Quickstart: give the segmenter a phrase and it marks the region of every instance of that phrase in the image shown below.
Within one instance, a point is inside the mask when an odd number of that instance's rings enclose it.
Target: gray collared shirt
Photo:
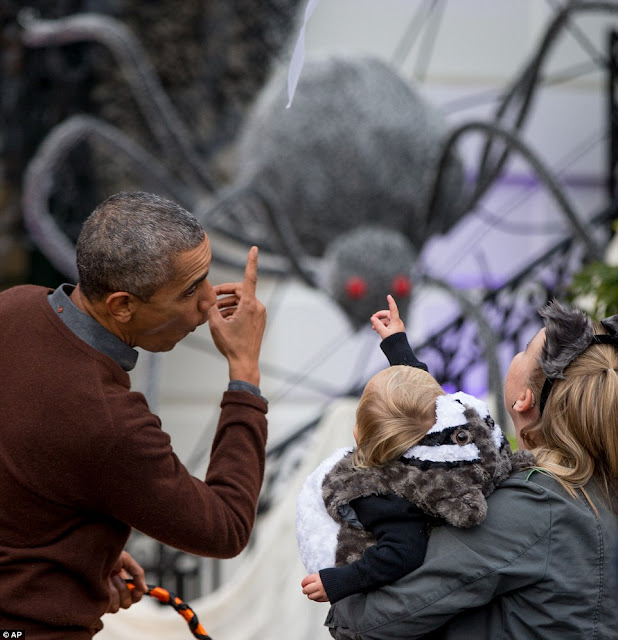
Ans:
[[[50,304],[58,316],[71,331],[90,346],[113,359],[116,363],[126,371],[130,371],[135,367],[139,353],[105,328],[93,318],[79,309],[71,300],[70,296],[75,287],[66,283],[61,285],[52,293],[48,297]]]

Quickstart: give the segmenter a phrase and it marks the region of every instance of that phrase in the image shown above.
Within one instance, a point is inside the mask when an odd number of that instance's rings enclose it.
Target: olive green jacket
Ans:
[[[616,540],[617,516],[602,508],[598,517],[584,498],[572,499],[556,481],[542,473],[523,471],[504,481],[488,499],[488,517],[479,525],[469,529],[442,526],[432,532],[423,566],[391,585],[368,593],[345,598],[331,607],[326,622],[334,638],[357,640],[412,640],[416,638],[439,640],[618,640],[618,594],[616,586]]]

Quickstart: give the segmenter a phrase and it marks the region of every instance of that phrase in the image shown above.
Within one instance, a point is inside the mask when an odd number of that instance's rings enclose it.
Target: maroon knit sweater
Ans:
[[[130,377],[119,365],[75,336],[54,313],[47,299],[48,289],[26,285],[0,293],[0,628],[26,628],[28,640],[88,639],[102,627],[100,617],[108,607],[107,579],[133,527],[164,543],[194,554],[223,558],[237,555],[246,545],[255,520],[256,504],[263,477],[266,434],[265,401],[245,391],[225,392],[205,481],[192,477],[172,451],[169,436],[161,430],[160,419],[149,411],[144,395],[130,391]]]

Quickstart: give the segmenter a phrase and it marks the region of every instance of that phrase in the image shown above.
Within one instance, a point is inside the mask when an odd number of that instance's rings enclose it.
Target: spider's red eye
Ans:
[[[345,291],[348,296],[352,299],[356,300],[364,297],[367,292],[367,285],[364,279],[359,276],[354,276],[349,278],[345,286]]]
[[[412,288],[412,284],[409,278],[403,275],[399,275],[394,278],[391,285],[393,294],[396,297],[403,297],[408,296],[411,292]]]

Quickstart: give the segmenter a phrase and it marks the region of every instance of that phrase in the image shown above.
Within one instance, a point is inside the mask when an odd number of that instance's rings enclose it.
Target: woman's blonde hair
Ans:
[[[381,466],[397,459],[408,449],[419,442],[436,421],[436,399],[444,393],[437,381],[424,370],[408,366],[397,365],[379,372],[367,383],[356,411],[357,441],[355,464],[359,467],[368,467]]]
[[[527,444],[534,446],[533,450],[538,466],[546,470],[560,482],[572,496],[580,488],[590,500],[585,488],[588,482],[593,478],[598,482],[610,505],[617,510],[616,495],[618,472],[618,349],[611,344],[592,344],[564,369],[564,379],[558,378],[554,380],[542,415],[537,422],[522,430],[522,437]],[[529,384],[535,398],[539,398],[544,377],[538,370],[530,377]],[[600,323],[593,323],[595,334],[607,333]]]

